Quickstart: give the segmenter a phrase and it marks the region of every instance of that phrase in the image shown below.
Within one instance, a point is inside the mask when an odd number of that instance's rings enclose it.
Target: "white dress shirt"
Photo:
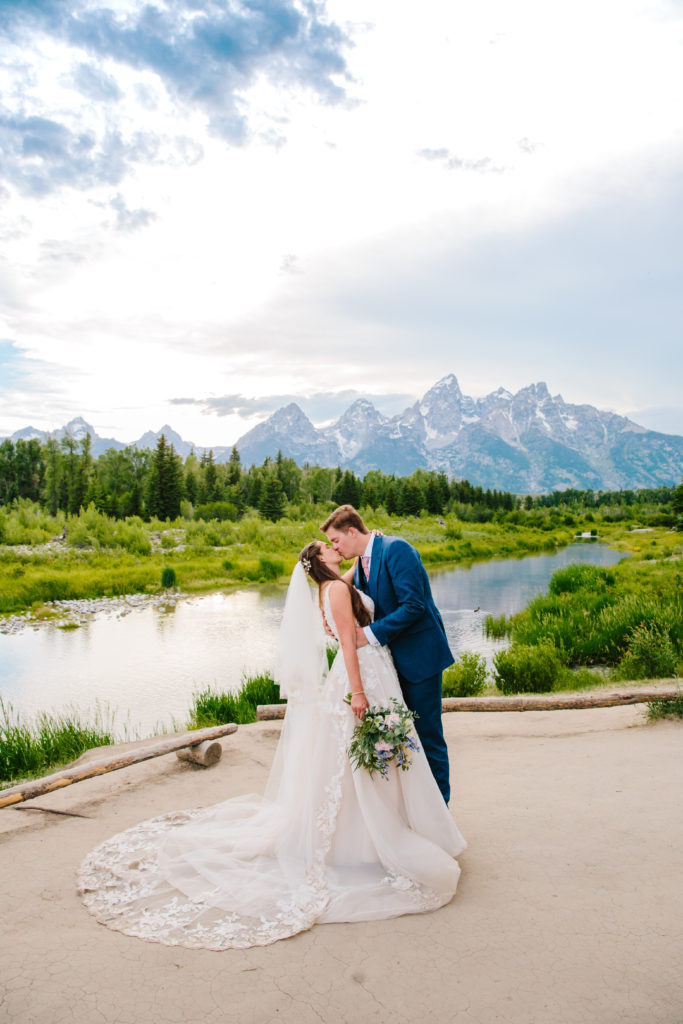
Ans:
[[[366,557],[368,558],[366,578],[369,582],[370,571],[372,562],[372,551],[374,536],[371,532],[368,543],[362,557]],[[379,642],[372,631],[370,626],[364,626],[363,630],[367,639],[369,644],[373,646],[380,646]],[[362,569],[362,562],[361,564],[361,571]]]

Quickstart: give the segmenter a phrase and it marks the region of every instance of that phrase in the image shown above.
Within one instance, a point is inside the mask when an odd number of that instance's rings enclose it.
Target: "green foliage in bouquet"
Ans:
[[[372,706],[368,708],[362,721],[356,725],[348,754],[354,769],[365,768],[371,776],[377,771],[383,778],[388,778],[388,766],[395,764],[405,772],[411,765],[411,752],[419,750],[414,731],[414,714],[396,699],[391,697],[390,706]]]

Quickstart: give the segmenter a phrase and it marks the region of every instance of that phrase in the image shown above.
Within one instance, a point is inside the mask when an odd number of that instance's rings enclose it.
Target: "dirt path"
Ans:
[[[469,1024],[683,1024],[683,786],[683,729],[677,721],[646,725],[640,706],[582,711],[447,715],[444,720],[455,769],[454,812],[468,843],[460,889],[451,905],[433,914],[355,925],[326,925],[266,948],[221,953],[171,948],[126,937],[100,926],[82,907],[75,892],[75,870],[85,853],[104,838],[142,819],[180,807],[209,804],[235,794],[263,788],[281,724],[258,722],[225,739],[222,762],[207,771],[184,765],[171,755],[79,784],[33,803],[89,816],[67,818],[29,809],[0,811],[0,957],[0,1021],[21,1024],[314,1024],[421,1022]]]

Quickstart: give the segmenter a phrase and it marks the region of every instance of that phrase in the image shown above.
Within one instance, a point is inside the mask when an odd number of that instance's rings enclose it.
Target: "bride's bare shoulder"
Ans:
[[[349,589],[346,583],[340,579],[328,582],[326,585],[326,591],[329,595],[330,601],[335,604],[350,602],[350,596]]]

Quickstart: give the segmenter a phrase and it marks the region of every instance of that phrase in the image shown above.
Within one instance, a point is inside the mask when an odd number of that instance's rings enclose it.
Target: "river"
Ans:
[[[283,588],[249,588],[184,599],[168,610],[148,606],[120,617],[114,613],[96,615],[75,630],[64,630],[50,623],[28,628],[14,635],[0,635],[0,696],[23,716],[74,709],[89,719],[99,710],[112,720],[119,739],[166,730],[175,723],[184,725],[193,692],[210,686],[223,691],[239,687],[242,675],[271,669],[284,598]],[[532,597],[546,589],[553,571],[571,563],[616,564],[624,555],[600,543],[575,543],[556,552],[515,559],[494,560],[430,572],[434,597],[443,617],[453,652],[478,651],[490,659],[506,642],[486,639],[481,628],[486,615],[511,614],[522,609]]]

